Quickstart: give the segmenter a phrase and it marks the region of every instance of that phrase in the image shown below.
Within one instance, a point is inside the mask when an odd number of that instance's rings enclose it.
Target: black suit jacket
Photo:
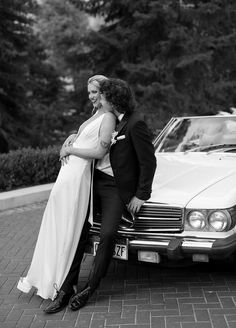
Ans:
[[[154,148],[151,139],[150,133],[144,119],[143,114],[135,112],[130,115],[125,114],[123,118],[116,128],[118,133],[115,138],[116,142],[110,147],[110,160],[114,175],[114,178],[118,187],[120,195],[125,203],[128,204],[132,197],[135,196],[143,200],[150,199],[152,183],[156,167],[156,159],[154,153]]]

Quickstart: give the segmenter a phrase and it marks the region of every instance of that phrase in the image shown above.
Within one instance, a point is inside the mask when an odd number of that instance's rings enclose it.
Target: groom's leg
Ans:
[[[85,287],[81,292],[72,296],[70,300],[70,308],[73,310],[77,310],[85,305],[91,295],[98,286],[101,280],[106,274],[109,265],[113,254],[115,238],[121,218],[125,206],[119,195],[114,179],[114,178],[102,173],[95,172],[94,177],[94,189],[98,199],[100,200],[102,219],[100,235],[100,240],[97,251],[87,285]]]
[[[113,255],[114,248],[115,238],[119,225],[124,208],[124,204],[120,196],[113,177],[111,177],[103,173],[99,173],[94,182],[94,187],[99,195],[101,210],[102,218],[100,234],[100,240],[89,279],[89,286],[91,287],[92,291],[96,289],[100,282],[101,278],[105,276],[107,272],[109,265]]]

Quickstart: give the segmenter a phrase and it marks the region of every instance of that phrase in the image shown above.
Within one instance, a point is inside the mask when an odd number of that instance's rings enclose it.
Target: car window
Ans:
[[[198,151],[209,151],[212,149],[219,151],[219,149],[224,149],[224,151],[230,151],[235,152],[236,144],[236,117],[213,117],[185,118],[176,120],[170,128],[166,132],[156,146],[159,152],[175,152]]]

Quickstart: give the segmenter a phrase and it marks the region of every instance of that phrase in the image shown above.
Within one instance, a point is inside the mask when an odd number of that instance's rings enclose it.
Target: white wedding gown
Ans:
[[[54,299],[56,292],[55,286],[59,290],[66,277],[71,266],[79,240],[88,209],[91,186],[92,160],[84,159],[70,155],[68,163],[61,168],[56,181],[52,189],[43,217],[31,264],[27,276],[19,280],[17,288],[26,293],[30,291],[32,287],[36,287],[38,295],[45,299],[49,298]],[[102,114],[87,124],[81,132],[79,131],[73,146],[79,148],[94,148],[97,144],[99,136],[99,130],[104,114]],[[90,205],[90,211],[89,220],[92,224],[92,210]]]

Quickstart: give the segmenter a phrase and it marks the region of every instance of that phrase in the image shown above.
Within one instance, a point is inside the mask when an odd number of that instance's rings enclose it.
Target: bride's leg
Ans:
[[[90,228],[91,224],[88,221],[88,214],[85,222],[82,231],[80,238],[75,255],[74,259],[71,266],[69,273],[68,273],[66,278],[61,287],[62,290],[66,293],[67,293],[71,290],[72,286],[77,284],[80,267],[83,257],[86,245],[88,238],[88,232]]]

